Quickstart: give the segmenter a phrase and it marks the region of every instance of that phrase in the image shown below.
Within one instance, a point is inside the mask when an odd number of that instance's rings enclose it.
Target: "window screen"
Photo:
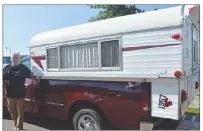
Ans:
[[[52,68],[58,68],[58,49],[56,48],[50,48],[52,49],[47,49],[47,65],[49,69]]]
[[[102,67],[119,67],[119,41],[117,40],[112,40],[114,41],[109,41],[101,42],[101,49],[102,63]]]
[[[60,47],[60,64],[61,68],[98,68],[98,43],[96,42],[94,43],[89,43],[73,45],[69,45]]]

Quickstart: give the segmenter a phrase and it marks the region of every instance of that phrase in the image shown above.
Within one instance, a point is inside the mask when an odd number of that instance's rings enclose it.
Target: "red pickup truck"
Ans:
[[[111,125],[111,127],[114,127],[126,129],[140,129],[140,121],[147,120],[150,118],[150,105],[151,99],[150,83],[146,82],[144,83],[140,83],[135,86],[136,83],[118,82],[112,82],[90,81],[83,81],[51,80],[39,79],[37,84],[33,84],[32,79],[26,79],[25,84],[26,93],[25,102],[25,111],[37,114],[51,117],[63,120],[68,120],[73,124],[74,129],[79,130],[83,129],[87,130],[100,129],[105,129]],[[29,56],[22,59],[21,63],[28,67],[30,70],[30,58]],[[5,86],[4,88],[4,102],[3,100],[4,109],[6,109],[7,105],[5,93]]]

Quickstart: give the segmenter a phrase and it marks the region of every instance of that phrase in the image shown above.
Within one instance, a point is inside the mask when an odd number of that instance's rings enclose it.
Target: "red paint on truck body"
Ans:
[[[150,107],[151,97],[151,83],[146,82],[139,85],[140,86],[131,87],[127,88],[130,84],[127,82],[116,82],[94,81],[83,81],[61,80],[55,80],[41,79],[39,83],[35,86],[32,82],[26,89],[26,99],[25,112],[31,112],[37,114],[51,117],[64,120],[69,118],[70,113],[70,109],[72,108],[75,103],[81,102],[86,102],[90,103],[96,107],[114,127],[125,129],[140,129],[140,120],[148,120],[150,117],[150,110],[146,111],[143,110],[141,101],[142,103],[143,99]],[[7,106],[5,102],[4,100],[4,106]],[[80,105],[81,109],[84,105]]]

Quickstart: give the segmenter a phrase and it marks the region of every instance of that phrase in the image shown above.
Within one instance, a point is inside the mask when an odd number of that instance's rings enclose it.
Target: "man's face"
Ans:
[[[20,64],[20,56],[18,55],[13,55],[12,58],[12,63],[15,67],[16,66]]]

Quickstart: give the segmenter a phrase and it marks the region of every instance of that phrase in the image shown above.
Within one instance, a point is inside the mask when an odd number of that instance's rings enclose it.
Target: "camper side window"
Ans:
[[[81,44],[71,45],[61,46],[60,49],[60,68],[64,69],[69,68],[98,68],[98,42],[92,42],[94,43],[89,43]]]
[[[198,41],[197,43],[198,39],[198,35],[196,27],[193,25],[192,32],[193,33],[192,36],[193,41],[192,46],[192,56],[193,64],[193,68],[196,68],[198,63]]]
[[[198,52],[197,41],[194,40],[193,43],[193,63],[196,64],[197,64],[198,58]]]
[[[58,47],[52,48],[48,48],[47,51],[47,63],[48,69],[58,69],[71,70],[75,69],[78,70],[83,69],[104,70],[110,70],[115,69],[117,70],[120,65],[120,54],[119,56],[120,51],[119,44],[119,40],[109,40],[107,41],[100,41],[85,43],[80,43],[72,45],[62,45]]]
[[[101,42],[101,54],[102,62],[101,60],[102,66],[103,67],[119,67],[119,40],[112,40],[114,41],[109,41]]]
[[[49,48],[51,49],[47,49],[47,65],[49,69],[59,68],[58,67],[58,48]]]

